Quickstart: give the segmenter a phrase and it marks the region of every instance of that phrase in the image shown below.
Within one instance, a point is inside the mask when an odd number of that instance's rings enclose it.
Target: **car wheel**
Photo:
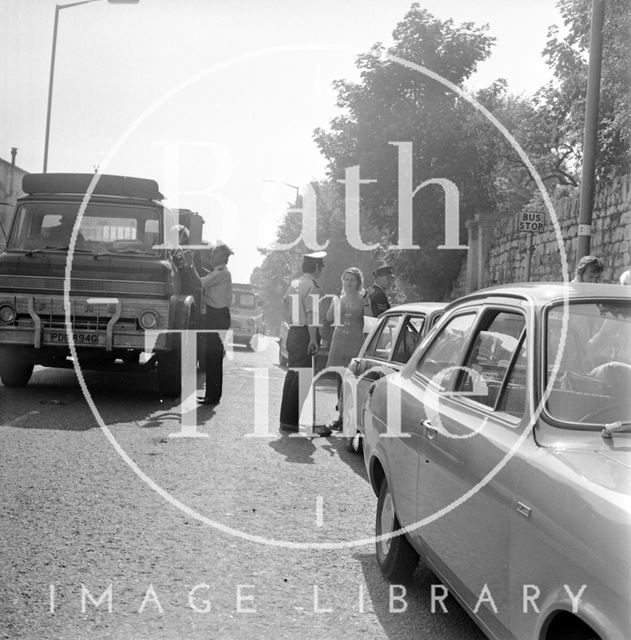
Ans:
[[[401,534],[379,540],[382,535],[396,532],[401,528],[395,512],[393,499],[387,482],[384,477],[381,485],[377,507],[375,532],[377,537],[376,544],[377,561],[383,574],[389,581],[402,582],[410,577],[418,564],[419,555],[410,544],[405,535]]]

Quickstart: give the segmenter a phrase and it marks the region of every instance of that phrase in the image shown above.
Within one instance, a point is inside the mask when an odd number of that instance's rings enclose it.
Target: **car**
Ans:
[[[465,296],[449,305],[437,325],[401,370],[374,383],[363,412],[365,466],[377,500],[375,532],[377,562],[386,578],[395,582],[409,579],[420,556],[441,581],[440,587],[455,597],[490,638],[528,640],[624,640],[631,630],[631,499],[631,288],[618,285],[592,284],[529,283],[494,287]],[[433,586],[432,596],[445,593]]]
[[[266,326],[263,313],[252,285],[235,283],[232,288],[231,319],[232,339],[235,344],[241,344],[253,351],[257,346],[257,339],[266,334]]]
[[[384,375],[400,370],[409,359],[417,346],[441,316],[446,303],[424,302],[403,304],[391,308],[376,318],[365,318],[372,326],[357,357],[352,359],[342,378],[344,435],[351,437],[349,451],[360,452],[362,447],[363,429],[360,418],[362,408],[371,386]]]

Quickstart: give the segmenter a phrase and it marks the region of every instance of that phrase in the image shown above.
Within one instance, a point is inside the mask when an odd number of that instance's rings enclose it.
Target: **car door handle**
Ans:
[[[425,428],[425,433],[426,437],[430,440],[435,440],[437,433],[437,429],[433,426],[429,420],[425,419],[426,420],[422,420],[420,424]]]

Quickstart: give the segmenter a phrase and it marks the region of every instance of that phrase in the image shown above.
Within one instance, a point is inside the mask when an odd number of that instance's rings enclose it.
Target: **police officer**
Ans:
[[[222,396],[223,384],[223,359],[225,352],[222,340],[218,331],[224,331],[230,328],[231,321],[230,314],[230,306],[232,302],[232,278],[227,266],[229,258],[234,252],[225,244],[219,242],[212,251],[209,260],[210,272],[205,276],[201,278],[201,291],[203,308],[202,328],[214,331],[206,334],[205,360],[206,387],[204,396],[198,398],[198,403],[206,405],[218,405]]]
[[[201,328],[212,331],[205,334],[204,358],[206,379],[205,395],[197,398],[199,403],[205,405],[218,405],[221,399],[223,388],[223,359],[225,351],[219,332],[228,330],[231,324],[230,307],[232,300],[232,278],[227,266],[228,260],[234,252],[224,243],[218,242],[211,252],[208,261],[209,270],[206,275],[200,276],[195,266],[187,262],[182,251],[176,252],[173,257],[174,263],[182,275],[183,282],[190,282],[196,291],[201,291],[201,311],[200,320]]]
[[[281,430],[298,432],[299,428],[300,405],[299,398],[299,372],[295,369],[311,367],[312,361],[317,355],[319,347],[319,335],[318,328],[314,323],[314,310],[319,308],[319,298],[320,294],[319,281],[323,270],[326,252],[322,251],[303,255],[302,269],[303,275],[291,284],[284,299],[285,319],[289,326],[286,344],[288,355],[288,370],[285,378],[280,415],[280,426]],[[315,431],[320,436],[331,436],[331,431],[324,426]]]
[[[379,267],[373,272],[375,281],[368,293],[368,303],[365,315],[376,317],[390,308],[390,304],[387,297],[386,292],[392,289],[396,280],[392,266],[386,264]]]

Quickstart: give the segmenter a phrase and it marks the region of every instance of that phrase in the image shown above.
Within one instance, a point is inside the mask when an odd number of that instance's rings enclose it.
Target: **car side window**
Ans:
[[[419,375],[439,385],[443,391],[452,389],[459,369],[455,368],[461,364],[467,343],[467,338],[476,318],[476,312],[472,312],[453,316],[440,330],[417,364],[416,371]]]
[[[394,353],[392,357],[392,361],[406,364],[423,334],[423,329],[426,319],[424,315],[422,316],[408,316],[404,321]]]
[[[389,360],[393,349],[400,324],[402,320],[402,314],[397,314],[388,316],[383,320],[365,352],[365,357],[370,357],[382,360]]]
[[[519,418],[524,415],[526,408],[526,382],[527,378],[526,373],[526,340],[522,338],[521,346],[517,357],[510,372],[498,403],[497,410],[504,412]]]
[[[477,332],[472,341],[472,345],[465,363],[465,368],[459,378],[457,390],[464,392],[475,401],[493,408],[496,404],[510,365],[519,346],[526,319],[519,313],[491,310],[484,315],[479,325]]]

